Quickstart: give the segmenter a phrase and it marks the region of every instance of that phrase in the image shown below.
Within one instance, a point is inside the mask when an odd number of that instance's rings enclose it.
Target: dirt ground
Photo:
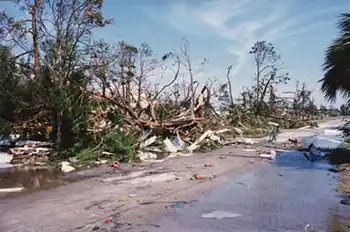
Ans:
[[[268,159],[260,157],[254,149],[247,149],[242,145],[235,145],[222,148],[205,154],[200,153],[185,157],[168,158],[158,163],[144,163],[133,166],[128,164],[116,169],[105,165],[98,168],[84,171],[84,175],[95,176],[85,180],[44,191],[32,193],[12,198],[0,199],[0,232],[28,232],[91,231],[131,231],[140,225],[144,225],[162,215],[167,211],[172,210],[172,205],[177,202],[196,200],[203,193],[211,189],[218,184],[230,180],[237,174],[252,171],[265,166],[269,163]],[[285,147],[285,142],[288,138],[308,135],[332,126],[340,124],[340,120],[331,120],[323,124],[315,130],[289,130],[278,135],[277,146],[269,146],[273,149],[279,148],[290,149],[290,147]],[[203,176],[204,180],[191,180],[195,174]],[[262,148],[269,151],[266,143]],[[256,140],[261,142],[265,138]],[[212,165],[206,168],[206,164]]]
[[[269,160],[258,157],[256,151],[244,150],[244,145],[227,147],[208,153],[196,154],[192,156],[168,158],[159,163],[139,164],[131,168],[127,166],[120,168],[127,171],[114,171],[111,167],[103,166],[99,170],[95,170],[100,176],[48,190],[7,199],[0,200],[0,232],[30,232],[89,231],[122,231],[132,229],[134,225],[146,224],[159,216],[168,210],[172,210],[171,206],[174,202],[195,200],[203,193],[223,181],[227,181],[235,174],[251,171],[267,164]],[[204,180],[192,179],[195,174],[203,176]],[[105,220],[112,221],[106,224]]]

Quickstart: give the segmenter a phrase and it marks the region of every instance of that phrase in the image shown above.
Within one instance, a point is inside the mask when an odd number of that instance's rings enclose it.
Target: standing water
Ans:
[[[182,231],[195,232],[199,231],[222,232],[254,232],[259,231],[302,232],[307,227],[329,232],[345,232],[350,231],[350,206],[339,204],[343,196],[336,192],[338,174],[328,171],[331,165],[324,161],[309,162],[302,152],[290,151],[278,155],[275,160],[269,167],[256,172],[243,175],[237,178],[233,177],[231,182],[226,183],[204,195],[194,207],[185,207],[169,213],[155,222],[160,228],[147,228],[146,231],[163,231],[166,227],[168,232]],[[328,135],[323,134],[320,142],[316,136],[303,141],[310,141],[325,145],[327,144]],[[327,147],[335,146],[339,140],[338,136],[333,137]]]

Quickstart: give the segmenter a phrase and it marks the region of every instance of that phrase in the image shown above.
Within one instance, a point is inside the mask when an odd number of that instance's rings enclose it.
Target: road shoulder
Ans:
[[[156,218],[171,209],[171,205],[175,202],[195,200],[203,193],[209,190],[218,184],[229,180],[236,174],[247,172],[265,166],[268,161],[259,157],[254,150],[244,150],[244,145],[226,147],[204,154],[196,154],[192,156],[170,158],[161,163],[155,163],[137,166],[137,170],[123,175],[119,173],[108,174],[94,178],[87,179],[77,183],[70,184],[46,191],[34,193],[29,195],[0,201],[0,231],[46,231],[89,231],[108,230],[113,231],[113,227],[129,228],[136,224],[144,224]],[[196,180],[193,175],[198,175],[198,179],[204,180]],[[105,223],[106,218],[111,223]]]

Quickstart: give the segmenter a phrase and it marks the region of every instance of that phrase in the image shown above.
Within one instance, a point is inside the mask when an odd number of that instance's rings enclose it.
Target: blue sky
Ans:
[[[278,87],[277,90],[282,91],[294,88],[296,80],[304,81],[312,88],[317,89],[313,94],[318,105],[325,103],[317,82],[323,75],[321,68],[324,58],[324,52],[326,48],[338,33],[336,24],[339,14],[350,8],[350,1],[346,0],[331,1],[327,0],[308,1],[302,0],[202,0],[146,0],[120,1],[105,0],[105,15],[115,19],[115,24],[110,27],[104,29],[100,35],[112,42],[123,39],[137,45],[142,41],[147,41],[159,55],[180,46],[181,38],[185,36],[191,44],[191,52],[194,62],[198,64],[203,58],[207,58],[210,62],[205,66],[203,78],[216,76],[219,80],[225,81],[226,69],[231,63],[234,67],[233,74],[234,92],[238,92],[242,86],[252,85],[254,70],[251,57],[247,53],[256,40],[267,40],[273,43],[282,57],[286,69],[294,80],[288,86]],[[336,105],[343,102],[340,98]]]
[[[254,68],[249,50],[257,40],[266,40],[272,42],[281,56],[285,66],[285,71],[289,72],[293,80],[288,85],[276,87],[278,92],[294,89],[296,80],[305,81],[309,87],[315,89],[314,96],[317,104],[326,104],[320,91],[317,82],[323,75],[321,68],[324,58],[324,50],[338,34],[336,23],[340,14],[350,8],[350,1],[346,0],[308,0],[205,0],[104,0],[105,4],[104,11],[105,17],[114,18],[114,24],[100,30],[93,35],[97,38],[102,38],[109,42],[116,42],[123,39],[136,46],[144,41],[148,42],[159,57],[174,49],[178,49],[182,42],[181,38],[186,37],[191,45],[191,53],[194,64],[198,66],[204,57],[208,59],[209,63],[205,65],[204,72],[197,78],[204,82],[209,78],[215,77],[224,83],[228,65],[233,65],[233,79],[234,93],[237,94],[242,86],[250,86],[253,82]],[[344,100],[338,99],[336,106],[340,105]]]

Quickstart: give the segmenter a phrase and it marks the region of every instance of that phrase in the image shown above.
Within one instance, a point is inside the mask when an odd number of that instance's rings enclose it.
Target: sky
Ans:
[[[252,86],[254,77],[254,66],[252,57],[248,52],[257,40],[265,40],[273,43],[284,64],[284,71],[289,73],[292,79],[288,85],[277,86],[276,90],[280,92],[294,89],[296,80],[305,82],[312,89],[316,104],[330,105],[324,100],[318,81],[323,75],[322,66],[325,50],[338,34],[336,23],[339,19],[339,15],[350,8],[350,0],[258,0],[152,0],[104,0],[104,7],[103,11],[105,18],[114,18],[114,23],[93,33],[95,38],[102,38],[108,42],[116,42],[124,40],[135,46],[145,41],[151,46],[158,57],[168,52],[179,48],[184,36],[190,43],[190,52],[194,66],[199,68],[201,62],[205,57],[208,61],[202,73],[194,78],[204,83],[210,78],[215,78],[224,83],[226,79],[227,66],[233,65],[232,78],[234,95],[238,94],[243,86]],[[338,106],[345,102],[339,97],[334,106]],[[10,8],[8,4],[0,3],[2,6]]]

